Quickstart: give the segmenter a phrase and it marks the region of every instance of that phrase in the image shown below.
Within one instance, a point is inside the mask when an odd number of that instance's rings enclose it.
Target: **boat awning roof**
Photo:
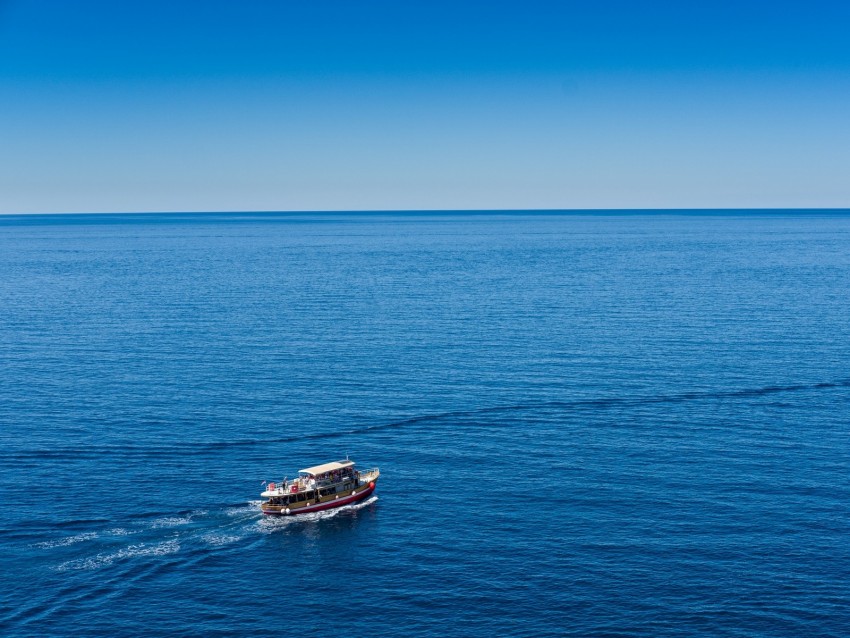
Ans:
[[[303,469],[298,472],[313,475],[317,475],[336,470],[344,469],[355,465],[354,461],[346,460],[344,461],[332,462],[316,466]]]

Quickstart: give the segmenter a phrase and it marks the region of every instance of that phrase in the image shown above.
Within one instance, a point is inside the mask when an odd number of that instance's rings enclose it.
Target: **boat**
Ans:
[[[331,462],[299,470],[297,478],[276,483],[269,483],[261,495],[266,500],[260,505],[264,514],[279,516],[298,515],[326,510],[352,504],[366,499],[374,492],[380,472],[378,468],[359,471],[355,468],[355,461],[347,460]]]

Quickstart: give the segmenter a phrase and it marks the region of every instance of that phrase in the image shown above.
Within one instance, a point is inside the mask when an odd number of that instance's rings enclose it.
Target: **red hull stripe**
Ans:
[[[373,492],[375,488],[370,487],[363,491],[340,499],[324,503],[317,506],[313,505],[308,507],[291,510],[289,515],[295,515],[316,512],[343,506],[364,499]],[[285,515],[283,511],[273,510],[263,510],[263,514],[274,515]]]

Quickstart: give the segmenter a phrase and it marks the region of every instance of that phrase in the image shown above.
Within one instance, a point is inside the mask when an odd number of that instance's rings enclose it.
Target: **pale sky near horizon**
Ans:
[[[470,2],[413,2],[257,0],[250,2],[79,2],[0,0],[0,213],[61,212],[585,208],[850,208],[850,3],[836,2]]]

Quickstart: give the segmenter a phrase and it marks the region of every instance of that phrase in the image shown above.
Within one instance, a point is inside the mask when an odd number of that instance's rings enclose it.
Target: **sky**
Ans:
[[[395,0],[92,1],[0,0],[0,213],[315,210],[701,208],[850,208],[850,2],[805,2],[588,0],[584,2]]]

